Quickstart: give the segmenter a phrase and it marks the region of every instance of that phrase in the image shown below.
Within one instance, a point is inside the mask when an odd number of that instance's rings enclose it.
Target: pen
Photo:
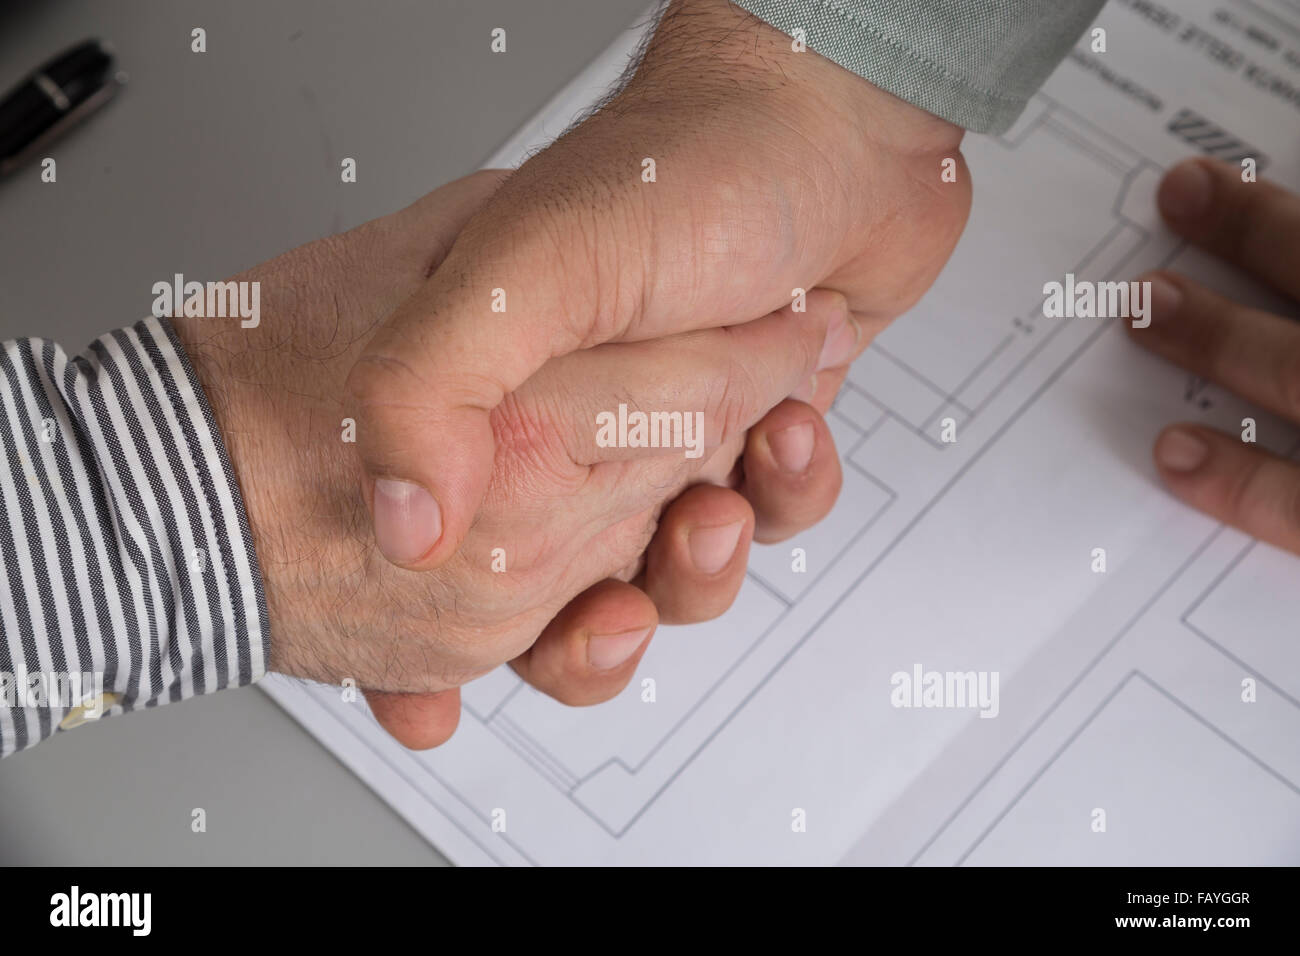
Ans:
[[[108,101],[126,80],[126,74],[114,71],[114,57],[107,45],[95,38],[78,44],[46,62],[0,100],[0,175],[9,173],[30,158],[43,147]]]

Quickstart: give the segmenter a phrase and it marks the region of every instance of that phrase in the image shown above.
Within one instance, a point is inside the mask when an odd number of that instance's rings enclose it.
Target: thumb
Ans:
[[[565,320],[561,286],[551,276],[552,268],[540,250],[512,241],[510,261],[485,274],[492,259],[490,244],[463,234],[445,261],[419,291],[397,309],[374,336],[350,372],[347,384],[357,421],[357,448],[364,470],[362,491],[371,509],[376,545],[390,562],[413,571],[440,566],[458,549],[485,495],[496,451],[491,411],[552,356],[574,350],[580,343]]]

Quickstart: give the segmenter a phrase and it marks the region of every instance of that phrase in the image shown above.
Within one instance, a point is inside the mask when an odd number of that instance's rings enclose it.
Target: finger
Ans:
[[[1136,342],[1202,377],[1220,383],[1248,400],[1300,422],[1300,325],[1287,319],[1236,303],[1184,277],[1162,271],[1145,277],[1151,282],[1150,325],[1144,328],[1133,328],[1131,323],[1122,323]]]
[[[645,541],[634,541],[639,529],[690,482],[725,482],[743,449],[747,430],[815,366],[828,339],[826,329],[833,313],[845,322],[842,296],[817,291],[807,297],[807,312],[782,311],[741,327],[684,334],[646,343],[615,343],[557,358],[492,412],[496,449],[496,467],[468,548],[484,547],[516,532],[497,504],[511,500],[520,489],[536,492],[536,475],[550,476],[568,490],[530,520],[531,534],[552,539],[569,537],[573,526],[613,529],[590,540],[569,568],[589,584],[630,563],[645,547]],[[647,416],[638,424],[627,420],[636,415]]]
[[[847,376],[848,366],[820,372],[816,376],[815,386],[810,398],[801,399],[811,405],[820,413],[824,415],[832,408],[835,399]]]
[[[430,749],[441,745],[451,738],[458,725],[460,713],[460,689],[453,689],[432,693],[395,693],[364,690],[369,707],[378,723],[403,746],[415,750]]]
[[[841,465],[831,434],[822,416],[811,405],[789,399],[775,408],[750,431],[744,456],[744,482],[740,491],[753,507],[756,520],[754,540],[764,543],[781,541],[821,520],[833,506],[842,485]]]
[[[358,413],[357,444],[364,467],[372,470],[363,476],[362,491],[375,523],[374,527],[378,549],[397,565],[414,566],[442,537],[442,515],[435,500],[418,484],[390,480],[402,478],[402,468],[374,471],[374,448],[396,445],[398,465],[408,449],[428,442],[428,435],[421,431],[418,419],[399,404],[402,398],[385,388],[385,380],[401,374],[401,362],[385,365],[372,362],[366,367],[368,372],[355,382],[350,376],[348,390],[364,411]],[[445,185],[402,210],[372,225],[398,236],[390,245],[407,270],[413,267],[427,276],[440,266],[466,224],[500,186],[506,174],[498,170],[484,170]],[[384,479],[376,488],[375,474]],[[457,541],[463,533],[464,527],[457,529]],[[373,412],[368,418],[365,410],[373,406]]]
[[[530,685],[567,705],[582,706],[603,702],[617,695],[631,678],[659,621],[654,604],[640,589],[619,581],[608,580],[598,583],[570,601],[550,623],[529,649],[510,662],[513,669]]]
[[[808,294],[806,312],[794,313],[789,307],[739,326],[682,334],[650,342],[609,344],[554,359],[493,415],[498,445],[510,441],[514,433],[534,431],[527,420],[532,408],[561,411],[562,419],[550,423],[557,429],[573,463],[584,465],[657,456],[682,457],[687,434],[699,446],[686,449],[694,459],[742,434],[824,363],[844,361],[838,350],[854,335],[844,298],[836,293],[818,291]]]
[[[1300,297],[1300,197],[1268,181],[1242,182],[1241,167],[1197,157],[1178,164],[1164,178],[1157,192],[1157,205],[1170,227],[1196,244],[1246,270],[1288,295]]]
[[[876,336],[890,325],[890,319],[859,312],[851,312],[852,323],[852,337],[842,336],[840,346],[833,348],[828,345],[823,357],[825,361],[819,362],[820,368],[798,388],[788,397],[807,402],[824,415],[830,409],[846,377],[850,366],[869,346]]]
[[[684,492],[665,511],[647,552],[644,579],[644,590],[658,609],[662,623],[685,624],[716,618],[731,606],[743,582],[754,525],[754,512],[742,495],[728,489],[710,485],[697,485]]]
[[[1300,467],[1227,435],[1200,426],[1180,425],[1166,429],[1157,439],[1153,454],[1160,474],[1175,495],[1192,506],[1255,537],[1300,555]]]

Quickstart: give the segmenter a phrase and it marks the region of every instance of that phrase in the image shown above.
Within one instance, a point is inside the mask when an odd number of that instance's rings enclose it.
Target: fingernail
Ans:
[[[728,525],[706,528],[695,528],[689,534],[688,543],[692,561],[698,570],[705,574],[715,574],[727,565],[735,551],[744,522],[738,521]]]
[[[400,564],[414,563],[424,556],[437,542],[441,533],[441,520],[439,507],[430,493],[419,485],[411,482],[389,479],[376,479],[374,490],[373,518],[376,542],[380,550],[389,561]]]
[[[612,635],[591,635],[587,643],[587,656],[589,665],[595,670],[610,670],[626,662],[641,646],[651,633],[652,629],[640,629]]]
[[[1148,301],[1150,325],[1165,327],[1169,319],[1176,314],[1183,298],[1182,291],[1168,279],[1158,275],[1152,275],[1143,280],[1150,282],[1150,296]]]
[[[1190,472],[1202,464],[1208,455],[1210,446],[1190,430],[1178,428],[1167,430],[1157,441],[1155,452],[1156,461],[1167,469],[1178,472]]]
[[[1158,190],[1158,204],[1163,214],[1174,221],[1192,222],[1204,215],[1210,203],[1212,184],[1210,175],[1200,162],[1188,161],[1178,165],[1165,177]]]
[[[817,371],[848,365],[856,352],[859,334],[857,326],[846,309],[835,315],[828,328],[817,366]]]
[[[806,402],[811,402],[816,393],[817,385],[817,376],[814,374],[790,394],[790,398]]]
[[[803,472],[808,466],[813,455],[815,440],[815,429],[811,423],[806,422],[801,424],[786,427],[768,435],[768,443],[777,464],[784,471],[797,474]]]

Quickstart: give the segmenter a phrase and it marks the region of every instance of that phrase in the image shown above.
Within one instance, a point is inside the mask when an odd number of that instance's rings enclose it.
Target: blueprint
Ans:
[[[1262,175],[1300,189],[1300,5],[1293,0],[1112,1],[1094,23],[1107,32],[1105,53],[1087,33],[1009,133],[964,142],[976,194],[969,227],[937,285],[856,362],[828,419],[844,463],[844,488],[831,517],[790,541],[752,550],[750,571],[734,608],[713,623],[659,630],[626,692],[598,708],[568,708],[530,689],[504,667],[464,688],[461,728],[444,748],[416,754],[393,744],[360,702],[345,703],[339,689],[272,677],[262,686],[452,861],[464,864],[1300,864],[1300,561],[1186,508],[1161,489],[1149,452],[1162,425],[1188,419],[1239,432],[1244,416],[1256,418],[1260,445],[1293,456],[1300,436],[1293,427],[1135,347],[1115,319],[1043,318],[1043,283],[1056,279],[1119,280],[1165,265],[1260,306],[1295,310],[1174,237],[1158,223],[1153,194],[1163,170],[1189,154],[1256,159]],[[638,38],[629,31],[488,163],[513,165],[560,132],[615,81]],[[900,674],[996,674],[996,714],[942,700],[932,707],[896,690]]]

